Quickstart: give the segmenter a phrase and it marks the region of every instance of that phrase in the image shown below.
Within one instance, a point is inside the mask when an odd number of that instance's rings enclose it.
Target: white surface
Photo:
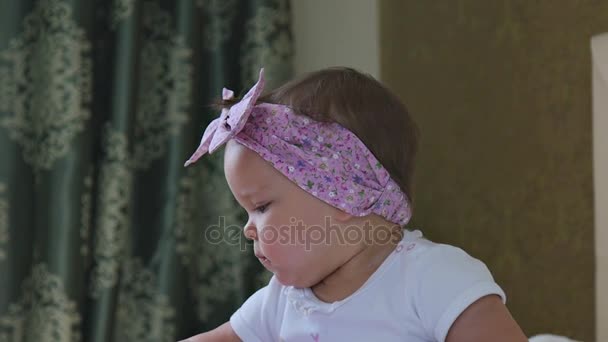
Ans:
[[[538,335],[533,337],[529,339],[529,342],[577,342],[566,337],[554,335],[546,334],[542,335]]]
[[[291,3],[292,8],[295,49],[295,70],[298,75],[306,72],[313,71],[330,66],[346,66],[355,68],[360,71],[368,73],[379,79],[379,45],[378,12],[378,0],[298,0]]]
[[[597,341],[608,341],[608,293],[608,33],[593,37],[591,41],[593,65],[593,134],[595,211],[596,288],[596,311]]]

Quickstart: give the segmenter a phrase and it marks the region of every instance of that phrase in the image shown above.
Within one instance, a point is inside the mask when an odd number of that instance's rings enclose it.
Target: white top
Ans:
[[[500,287],[495,283],[491,274],[485,265],[462,250],[452,246],[434,243],[422,237],[420,231],[405,231],[404,238],[359,290],[341,301],[326,303],[319,300],[309,288],[296,288],[282,285],[273,277],[267,286],[257,291],[231,316],[230,323],[235,332],[244,342],[297,341],[316,342],[339,341],[380,341],[384,342],[399,341],[417,342],[428,341],[444,341],[453,322],[467,307],[481,297],[491,294],[498,294],[506,303],[506,296]]]

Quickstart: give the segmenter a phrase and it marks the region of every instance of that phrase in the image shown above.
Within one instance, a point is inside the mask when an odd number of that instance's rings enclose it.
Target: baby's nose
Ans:
[[[256,240],[258,239],[257,234],[257,229],[255,225],[250,221],[248,221],[244,227],[244,234],[247,239],[252,240]]]

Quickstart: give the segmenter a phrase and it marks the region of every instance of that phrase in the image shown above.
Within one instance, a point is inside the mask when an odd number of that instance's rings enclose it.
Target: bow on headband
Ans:
[[[243,98],[243,99],[229,109],[222,109],[220,117],[212,121],[206,129],[204,133],[199,146],[195,152],[184,165],[186,167],[195,162],[203,155],[208,152],[212,153],[242,130],[250,115],[256,102],[262,91],[265,83],[264,78],[264,69],[262,68],[259,75],[259,80],[254,86]],[[234,98],[234,92],[223,87],[222,96],[225,101]]]
[[[356,216],[364,216],[374,212],[392,222],[405,225],[412,215],[409,200],[388,172],[355,134],[337,123],[320,122],[296,113],[288,106],[265,103],[256,104],[264,86],[264,73],[262,68],[259,75],[259,80],[243,99],[229,109],[223,109],[219,118],[212,121],[206,129],[198,148],[185,164],[187,166],[195,162],[206,153],[212,153],[231,138],[254,151],[299,187],[321,200]],[[233,99],[233,91],[223,88],[223,99]]]

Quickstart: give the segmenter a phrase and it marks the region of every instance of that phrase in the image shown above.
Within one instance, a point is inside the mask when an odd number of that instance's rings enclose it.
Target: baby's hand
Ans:
[[[241,342],[240,338],[236,334],[231,327],[230,323],[226,322],[220,326],[215,329],[211,331],[193,336],[185,340],[179,342]]]

